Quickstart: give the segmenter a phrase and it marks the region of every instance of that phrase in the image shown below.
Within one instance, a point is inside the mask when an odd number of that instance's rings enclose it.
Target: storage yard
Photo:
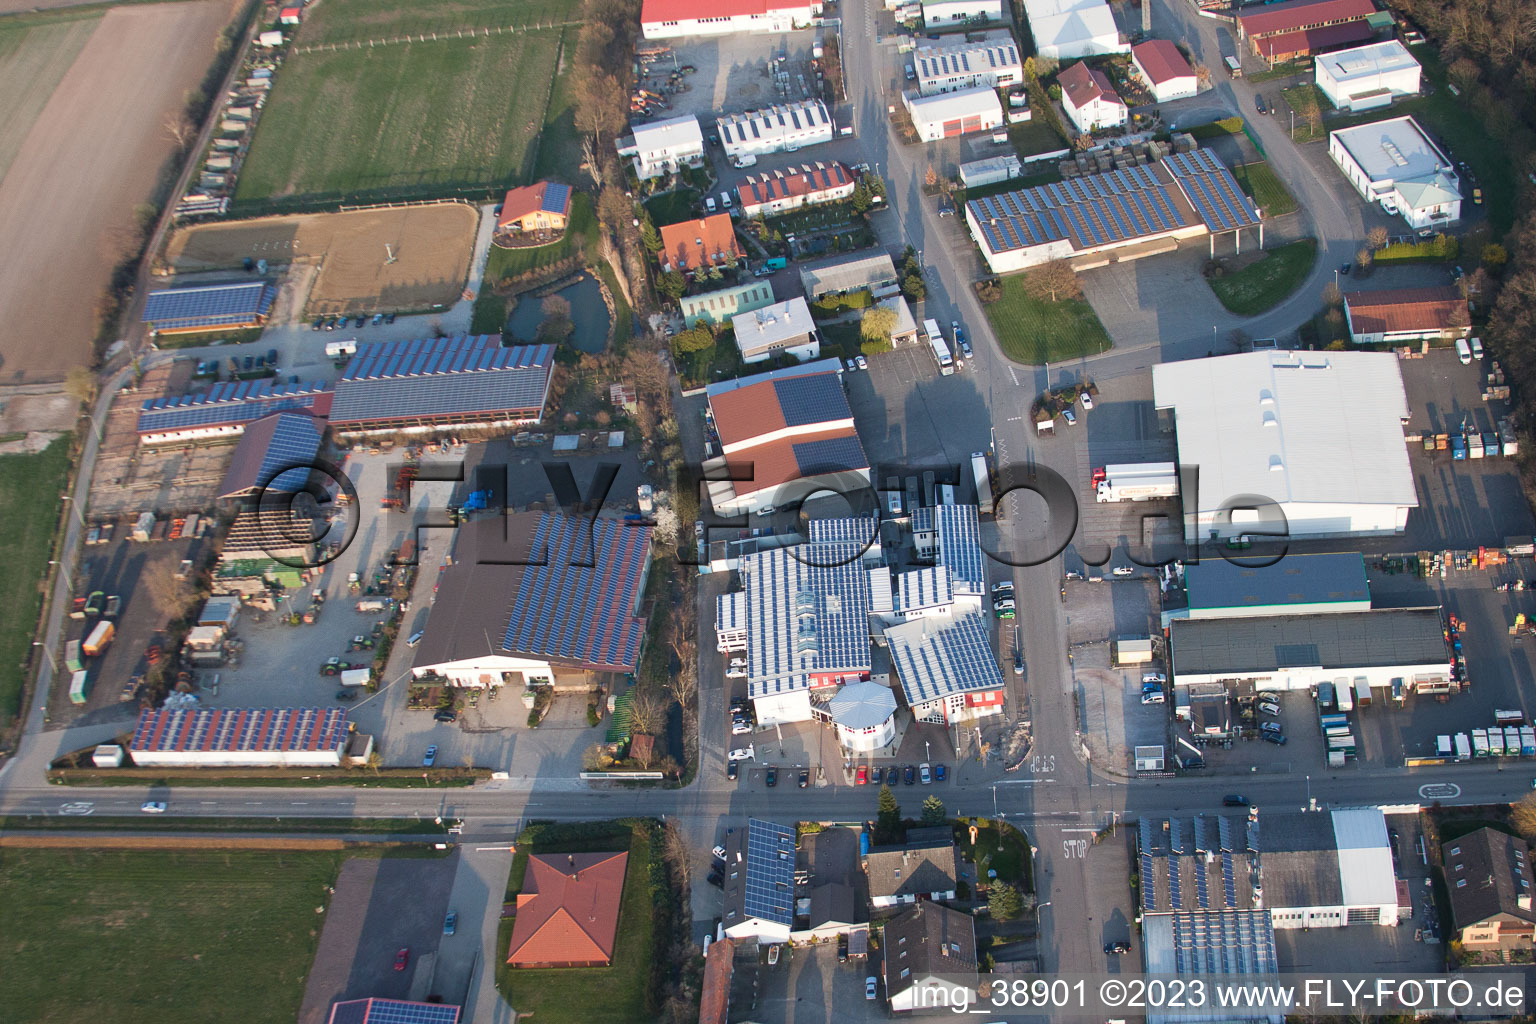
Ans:
[[[96,303],[132,235],[132,206],[149,198],[160,167],[174,145],[161,126],[168,114],[180,110],[185,92],[199,84],[213,52],[213,41],[232,13],[231,5],[219,0],[135,5],[108,10],[83,46],[75,30],[35,30],[20,37],[18,47],[0,58],[0,87],[21,77],[41,84],[63,62],[69,66],[43,101],[29,89],[0,90],[0,95],[24,97],[21,106],[0,127],[0,251],[27,253],[27,258],[0,261],[0,302],[12,323],[30,325],[27,331],[11,331],[0,350],[8,381],[55,380],[91,359],[90,345],[97,332]],[[162,71],[145,75],[146,66]]]
[[[206,223],[177,229],[166,250],[166,265],[178,273],[238,268],[246,258],[277,264],[298,262],[318,264],[318,274],[309,293],[307,312],[311,315],[371,313],[381,310],[416,310],[451,304],[461,298],[479,219],[478,209],[463,203],[446,202],[431,205],[272,217],[246,221]]]

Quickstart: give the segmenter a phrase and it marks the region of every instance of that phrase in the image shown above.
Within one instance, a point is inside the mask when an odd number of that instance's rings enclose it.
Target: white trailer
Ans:
[[[372,680],[372,670],[367,668],[349,669],[340,673],[340,682],[343,687],[360,687],[368,685]]]
[[[1177,465],[1173,463],[1146,463],[1142,464],[1109,465],[1094,470],[1093,477],[1096,499],[1100,503],[1124,501],[1139,501],[1173,497],[1178,493]]]
[[[977,494],[977,503],[982,514],[993,510],[994,502],[987,463],[984,453],[977,452],[972,455],[971,459],[973,475],[975,482]]]
[[[933,319],[926,319],[924,325],[925,332],[939,368],[941,375],[952,375],[955,369],[952,356],[937,321]]]
[[[327,343],[325,347],[325,353],[328,358],[335,360],[356,355],[358,341],[354,338]]]

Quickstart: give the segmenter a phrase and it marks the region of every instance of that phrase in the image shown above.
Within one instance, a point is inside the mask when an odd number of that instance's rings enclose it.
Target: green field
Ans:
[[[1267,311],[1291,295],[1311,271],[1316,258],[1316,244],[1314,239],[1305,239],[1267,251],[1263,257],[1242,269],[1219,278],[1208,279],[1208,283],[1224,307],[1234,313],[1248,317]]]
[[[1232,172],[1240,187],[1263,211],[1266,218],[1283,216],[1296,211],[1299,207],[1297,202],[1267,163],[1262,160],[1233,167]]]
[[[20,710],[25,680],[23,667],[29,656],[33,630],[42,605],[41,582],[46,576],[61,507],[59,497],[66,486],[71,465],[69,438],[61,438],[37,455],[0,455],[0,520],[8,525],[0,535],[0,563],[9,567],[0,583],[0,621],[7,625],[0,633],[0,728],[7,727]]]
[[[1294,142],[1301,144],[1325,138],[1330,130],[1323,120],[1324,114],[1334,110],[1332,104],[1315,84],[1305,83],[1281,91],[1286,102],[1295,112]],[[1281,111],[1283,124],[1285,111]]]
[[[8,18],[0,22],[0,95],[6,99],[0,107],[0,179],[4,176],[17,155],[35,120],[84,45],[97,28],[100,18],[99,10],[86,15],[80,14],[59,20],[37,21]]]
[[[253,213],[260,201],[305,195],[357,201],[444,196],[457,192],[505,186],[530,180],[556,68],[562,29],[476,39],[400,44],[368,49],[296,54],[285,63],[254,137],[251,152],[239,179],[235,205]]]
[[[297,43],[301,47],[361,40],[386,40],[403,36],[436,33],[442,36],[464,30],[574,23],[578,16],[578,5],[572,0],[435,0],[430,4],[394,4],[377,0],[326,0],[310,8],[312,13],[300,31]]]
[[[651,1017],[645,1011],[645,990],[652,949],[653,915],[650,890],[651,848],[648,829],[643,823],[609,830],[603,824],[570,826],[587,834],[567,841],[527,841],[528,831],[520,839],[509,881],[507,900],[512,903],[525,875],[528,852],[575,852],[616,850],[628,846],[629,855],[612,965],[606,968],[512,969],[505,964],[514,921],[505,919],[498,930],[497,948],[489,953],[495,967],[497,988],[520,1017],[527,1014],[542,1024],[627,1024]]]
[[[1002,297],[998,302],[984,306],[993,330],[1005,355],[1017,362],[1034,365],[1084,357],[1109,350],[1112,343],[1097,316],[1085,300],[1076,299],[1053,302],[1033,298],[1026,289],[1022,275],[1014,275],[1001,279]]]
[[[334,882],[347,853],[339,851],[108,851],[61,849],[7,849],[0,854],[0,946],[6,982],[0,1017],[10,1023],[108,1021],[114,1024],[200,1024],[237,1019],[246,1024],[289,1024],[296,1019],[323,919],[315,910],[327,903],[324,887]]]

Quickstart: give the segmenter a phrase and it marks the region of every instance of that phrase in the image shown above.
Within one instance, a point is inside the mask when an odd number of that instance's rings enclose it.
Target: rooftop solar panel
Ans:
[[[791,446],[799,473],[805,477],[864,469],[868,469],[868,460],[857,436],[847,436],[797,443]]]
[[[546,212],[563,213],[566,208],[570,193],[570,186],[564,183],[550,181],[546,182],[541,205],[541,209]]]
[[[438,1003],[422,1003],[380,998],[371,998],[336,1003],[327,1024],[457,1024],[460,1018],[460,1006]]]
[[[773,380],[772,385],[787,426],[795,427],[835,420],[851,418],[852,414],[845,394],[836,374],[829,372]]]
[[[151,292],[146,298],[142,321],[163,329],[214,326],[250,322],[267,313],[275,296],[275,289],[265,281],[240,282],[168,289]]]
[[[794,916],[795,829],[756,818],[749,819],[746,856],[745,911],[747,916],[788,926],[793,924]]]

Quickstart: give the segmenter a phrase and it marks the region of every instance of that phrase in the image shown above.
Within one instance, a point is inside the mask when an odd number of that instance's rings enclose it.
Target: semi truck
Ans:
[[[87,656],[95,657],[104,652],[110,644],[115,634],[115,627],[111,621],[100,620],[82,643],[82,652]]]
[[[955,369],[953,359],[938,323],[933,319],[927,319],[924,323],[924,329],[941,375],[952,375]]]
[[[990,483],[990,477],[985,454],[980,452],[974,452],[971,457],[971,465],[976,488],[978,506],[981,512],[985,513],[993,511],[994,500]]]
[[[1177,466],[1173,463],[1146,463],[1142,464],[1109,465],[1094,469],[1092,481],[1097,502],[1139,501],[1175,497],[1178,492]]]

